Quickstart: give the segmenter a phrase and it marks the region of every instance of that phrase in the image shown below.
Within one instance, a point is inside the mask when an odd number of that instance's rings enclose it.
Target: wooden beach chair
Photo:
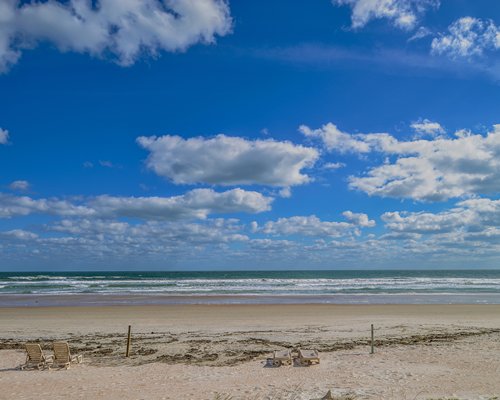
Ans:
[[[292,363],[292,358],[290,350],[286,349],[288,350],[280,350],[274,351],[272,365],[278,367],[284,365],[291,365]]]
[[[23,370],[30,367],[36,368],[40,370],[45,367],[49,366],[49,365],[53,360],[53,355],[45,356],[40,345],[41,344],[33,343],[26,343],[25,347],[27,355],[26,359],[25,364],[21,365],[19,369]]]
[[[53,342],[54,359],[52,365],[58,366],[60,367],[64,367],[68,369],[72,363],[79,363],[83,362],[83,356],[81,355],[72,356],[70,352],[69,346],[67,342]]]
[[[319,364],[320,362],[319,354],[317,350],[311,350],[299,349],[298,354],[299,352],[299,361],[301,365],[308,365]]]

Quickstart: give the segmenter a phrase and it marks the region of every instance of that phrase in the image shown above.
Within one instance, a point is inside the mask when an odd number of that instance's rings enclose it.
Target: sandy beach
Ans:
[[[1,399],[35,399],[41,393],[48,398],[66,398],[68,391],[78,398],[135,399],[214,399],[229,396],[234,399],[319,399],[330,389],[335,396],[350,395],[357,399],[428,399],[435,398],[488,399],[500,394],[500,305],[295,305],[181,305],[90,307],[41,307],[0,309],[0,373]],[[20,371],[15,368],[24,361],[22,342],[36,340],[50,354],[51,342],[56,339],[68,340],[74,353],[84,354],[85,362],[68,370]],[[268,359],[274,349],[316,348],[320,351],[321,365],[308,367],[295,366],[275,368],[269,366]],[[130,323],[133,335],[131,357],[124,358],[127,328]],[[369,355],[370,326],[375,325],[375,354]]]

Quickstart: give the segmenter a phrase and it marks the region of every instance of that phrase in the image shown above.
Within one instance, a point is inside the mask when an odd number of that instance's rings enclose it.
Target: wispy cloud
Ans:
[[[24,180],[17,180],[10,183],[9,186],[10,189],[16,191],[25,191],[29,189],[30,188],[30,184],[28,181]]]
[[[432,53],[437,54],[444,54],[454,59],[461,58],[469,58],[482,55],[487,51],[494,51],[500,49],[500,28],[491,20],[483,20],[471,17],[464,17],[459,19],[450,25],[447,33],[433,39],[431,46]]]
[[[332,0],[333,4],[340,6],[346,5],[351,7],[352,11],[351,15],[352,27],[356,29],[364,26],[373,19],[387,19],[395,26],[402,29],[407,30],[413,29],[417,25],[419,17],[428,10],[434,8],[438,8],[440,4],[440,0]]]
[[[432,31],[429,28],[425,27],[421,26],[423,27],[419,27],[417,31],[408,39],[408,42],[410,42],[422,39],[431,35],[432,35]]]
[[[0,128],[0,144],[7,144],[9,139],[9,132],[7,130]]]
[[[421,51],[390,47],[378,47],[374,48],[348,47],[319,43],[303,43],[292,46],[254,49],[251,53],[253,57],[279,61],[292,64],[313,66],[320,68],[342,67],[358,69],[377,68],[381,73],[405,75],[452,74],[459,78],[474,78],[486,76],[496,81],[500,81],[500,64],[493,62],[485,63],[483,59],[481,62],[474,60],[453,60],[446,57],[439,57],[431,54],[427,51]]]

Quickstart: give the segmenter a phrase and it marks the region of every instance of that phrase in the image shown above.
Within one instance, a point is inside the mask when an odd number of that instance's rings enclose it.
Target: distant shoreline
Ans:
[[[75,307],[79,306],[90,307],[115,306],[177,305],[277,305],[296,304],[369,305],[445,305],[449,304],[466,305],[500,305],[500,293],[434,293],[366,294],[301,295],[211,295],[172,295],[152,293],[146,294],[111,294],[89,293],[87,294],[0,294],[0,308],[35,307]]]

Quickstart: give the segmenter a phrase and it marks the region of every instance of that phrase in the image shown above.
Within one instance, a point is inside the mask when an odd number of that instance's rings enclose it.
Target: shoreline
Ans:
[[[241,304],[254,305],[293,305],[306,304],[359,305],[451,305],[455,304],[460,305],[500,305],[500,293],[390,293],[368,294],[359,293],[351,294],[314,295],[266,295],[258,294],[254,295],[242,294],[177,295],[152,293],[148,294],[127,293],[123,294],[91,293],[80,293],[76,294],[0,294],[0,308],[51,307],[74,307],[83,306],[88,307],[150,305],[235,305]]]

